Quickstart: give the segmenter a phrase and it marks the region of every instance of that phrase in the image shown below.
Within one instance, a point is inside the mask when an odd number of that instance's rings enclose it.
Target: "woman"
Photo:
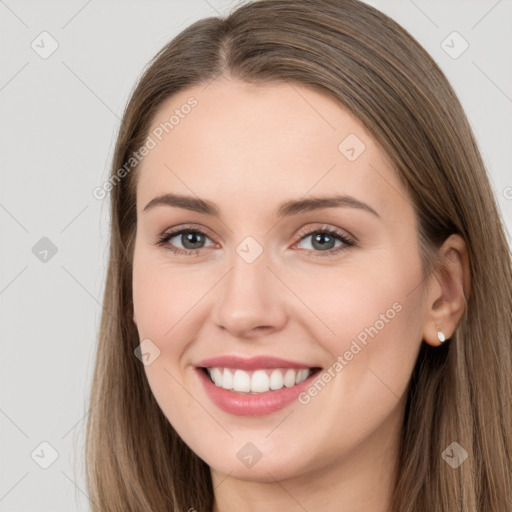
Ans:
[[[261,0],[239,8],[226,18],[210,18],[191,25],[160,51],[141,78],[126,109],[117,142],[109,187],[112,204],[110,257],[87,435],[88,482],[92,504],[108,511],[347,510],[371,512],[467,511],[506,512],[512,508],[512,276],[509,250],[482,160],[460,103],[438,66],[410,35],[385,15],[356,0]]]

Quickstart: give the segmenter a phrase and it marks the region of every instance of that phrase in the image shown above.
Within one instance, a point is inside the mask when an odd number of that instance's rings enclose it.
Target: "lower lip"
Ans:
[[[267,415],[280,410],[287,406],[297,398],[299,394],[309,387],[311,380],[317,376],[318,371],[311,375],[304,381],[290,388],[284,387],[280,390],[254,394],[249,393],[237,392],[219,387],[214,384],[201,368],[197,368],[198,374],[207,394],[215,405],[227,413],[239,416],[260,416]]]

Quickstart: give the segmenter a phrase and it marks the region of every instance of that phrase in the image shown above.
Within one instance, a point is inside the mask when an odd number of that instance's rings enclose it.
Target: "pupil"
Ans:
[[[203,235],[198,233],[186,233],[182,235],[182,242],[184,247],[190,249],[194,249],[198,248],[197,245],[201,246],[201,243],[205,241],[203,240],[202,239]],[[188,244],[192,245],[190,246],[186,245]]]
[[[320,249],[330,249],[334,247],[335,239],[331,236],[327,234],[318,233],[314,238],[313,241],[313,246]],[[319,243],[318,247],[315,246]]]

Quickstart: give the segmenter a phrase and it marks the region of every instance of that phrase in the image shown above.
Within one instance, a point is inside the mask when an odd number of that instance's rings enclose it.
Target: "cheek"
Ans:
[[[421,281],[421,265],[419,257],[412,256],[407,260],[390,250],[362,257],[357,256],[352,260],[347,259],[338,266],[319,268],[305,272],[301,267],[292,273],[281,269],[287,282],[293,283],[293,291],[301,300],[305,314],[295,316],[309,329],[313,328],[315,339],[329,345],[330,353],[338,355],[349,349],[353,340],[357,340],[362,346],[368,346],[373,339],[387,339],[392,343],[407,339],[400,336],[398,330],[406,332],[421,322],[418,313],[421,305],[415,289]]]
[[[207,284],[204,280],[194,279],[194,271],[169,267],[161,262],[152,261],[149,254],[145,254],[143,249],[136,248],[133,267],[133,300],[135,317],[140,340],[148,339],[158,347],[159,354],[150,364],[143,366],[150,388],[160,408],[174,428],[179,431],[182,438],[186,439],[191,424],[205,424],[204,411],[200,410],[189,392],[185,391],[183,384],[184,374],[180,362],[188,341],[193,338],[200,325],[197,319],[198,303],[204,294]],[[182,411],[188,411],[185,416]]]
[[[294,290],[298,296],[304,298],[309,310],[316,314],[296,315],[297,319],[332,356],[331,373],[342,378],[332,380],[341,396],[354,398],[353,407],[357,409],[359,404],[390,405],[403,394],[410,378],[421,342],[422,324],[422,299],[420,295],[421,263],[419,256],[410,251],[410,256],[405,259],[398,249],[372,255],[371,261],[358,259],[336,268],[318,270],[306,278],[304,274],[298,272],[288,278],[297,284]],[[383,400],[387,394],[391,401]]]
[[[214,279],[203,272],[200,276],[191,268],[166,265],[165,258],[158,261],[150,255],[145,255],[143,250],[136,251],[133,272],[133,293],[134,313],[139,334],[143,338],[148,338],[158,340],[168,340],[167,344],[172,341],[172,348],[176,351],[180,350],[180,340],[186,339],[182,331],[190,317],[196,313],[195,308],[202,298],[214,284]],[[172,334],[180,331],[179,337]]]
[[[316,428],[315,435],[322,439],[315,448],[328,458],[364,441],[396,411],[405,392],[414,366],[421,341],[421,317],[419,313],[421,302],[419,291],[410,293],[419,282],[420,265],[413,262],[409,266],[392,264],[381,259],[386,272],[375,269],[362,271],[352,268],[350,272],[335,274],[319,284],[309,296],[308,304],[329,328],[324,328],[318,320],[312,321],[303,325],[320,325],[313,334],[333,356],[332,363],[326,368],[324,385],[312,385],[300,399],[309,418],[320,417],[324,419]],[[279,441],[285,443],[287,433],[283,431]],[[340,418],[351,418],[350,422],[340,422]],[[301,291],[305,294],[306,286]]]

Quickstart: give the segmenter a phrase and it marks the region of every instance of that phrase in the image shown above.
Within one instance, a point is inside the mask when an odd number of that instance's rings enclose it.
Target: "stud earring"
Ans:
[[[437,334],[438,338],[440,342],[440,343],[444,343],[446,339],[444,334],[443,332],[439,330]]]

